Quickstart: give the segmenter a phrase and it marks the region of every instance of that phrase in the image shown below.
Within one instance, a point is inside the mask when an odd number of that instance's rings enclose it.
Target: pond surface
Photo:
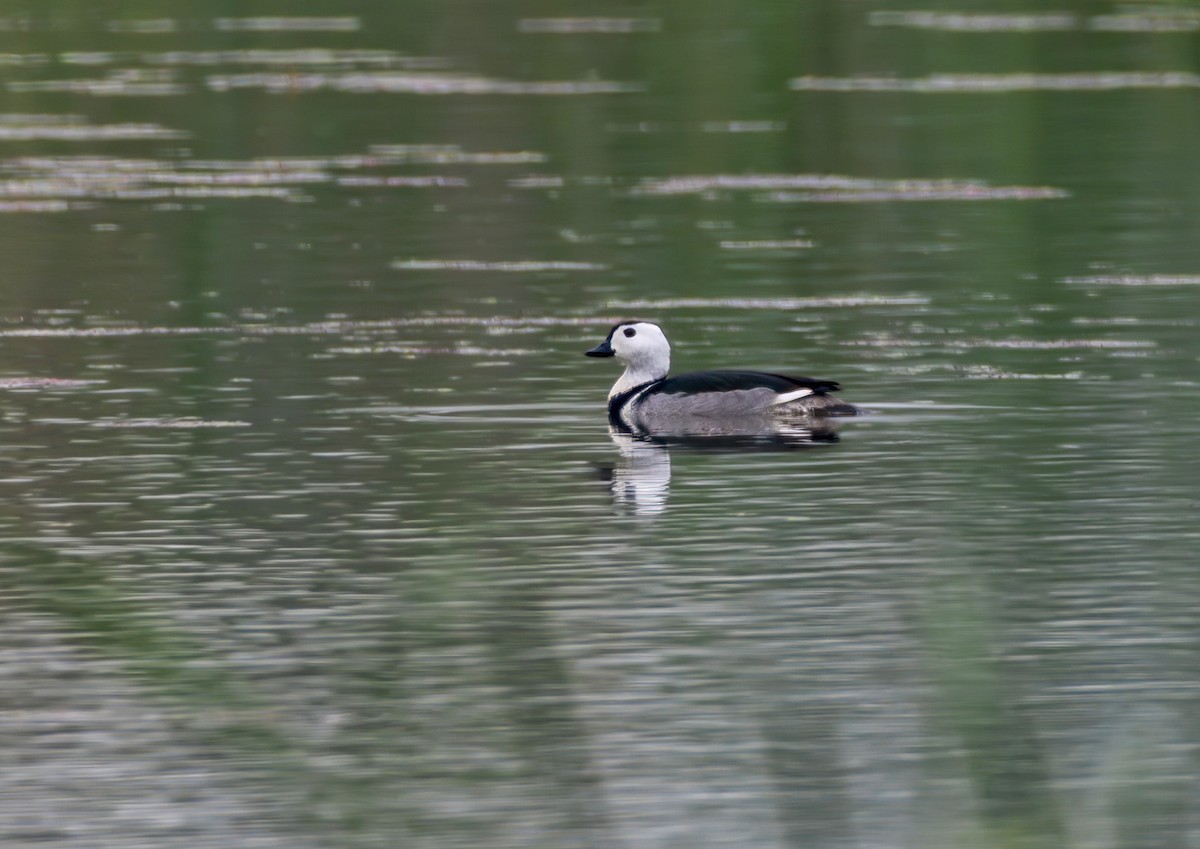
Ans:
[[[327,3],[310,0],[224,15],[171,1],[142,16],[60,1],[0,18],[0,236],[6,268],[0,294],[0,493],[4,771],[0,771],[0,844],[33,847],[687,847],[1176,847],[1200,845],[1199,319],[1198,7],[1100,4],[1092,12],[901,10],[879,3]],[[604,400],[617,368],[582,356],[620,318],[660,321],[680,370],[747,366],[841,381],[843,398],[873,411],[826,432],[795,428],[785,439],[659,444],[609,435]]]

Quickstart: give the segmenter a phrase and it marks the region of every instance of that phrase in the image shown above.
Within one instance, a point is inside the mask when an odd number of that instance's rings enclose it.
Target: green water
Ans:
[[[1200,210],[1197,5],[900,10],[869,2],[299,3],[213,8],[178,2],[120,9],[54,1],[0,14],[0,392],[2,745],[0,844],[33,847],[1065,847],[1191,847],[1200,829],[1196,434]],[[817,441],[662,446],[610,437],[603,400],[618,370],[581,354],[625,317],[657,319],[671,338],[676,370],[749,366],[841,381],[844,398],[874,411]]]

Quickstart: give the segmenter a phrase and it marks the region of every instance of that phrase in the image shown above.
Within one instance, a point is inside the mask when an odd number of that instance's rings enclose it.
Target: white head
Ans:
[[[653,323],[641,321],[620,322],[611,329],[606,339],[599,345],[584,353],[593,357],[616,357],[626,363],[626,370],[610,393],[610,397],[647,382],[660,379],[666,376],[670,362],[670,346],[662,330]]]

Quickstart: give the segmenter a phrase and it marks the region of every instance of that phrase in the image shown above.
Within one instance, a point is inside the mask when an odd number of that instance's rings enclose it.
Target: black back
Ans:
[[[677,394],[695,394],[709,392],[719,392],[766,388],[782,394],[800,389],[811,389],[816,396],[839,390],[840,386],[837,382],[798,376],[791,376],[755,371],[730,371],[721,370],[689,373],[665,378],[653,388],[656,393]]]

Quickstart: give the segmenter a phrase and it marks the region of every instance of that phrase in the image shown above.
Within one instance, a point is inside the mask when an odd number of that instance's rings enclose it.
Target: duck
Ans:
[[[587,357],[619,359],[626,367],[608,394],[608,419],[613,428],[628,433],[652,433],[666,429],[694,432],[718,432],[735,423],[740,431],[744,426],[790,419],[858,415],[863,411],[831,394],[841,389],[839,382],[753,370],[725,370],[699,371],[669,377],[670,345],[662,328],[650,321],[633,320],[615,323],[602,343],[584,352]]]

